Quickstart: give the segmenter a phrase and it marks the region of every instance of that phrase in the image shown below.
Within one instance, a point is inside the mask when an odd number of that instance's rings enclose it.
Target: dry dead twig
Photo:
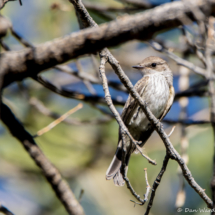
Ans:
[[[81,104],[80,102],[76,107],[71,109],[67,112],[51,123],[37,132],[34,136],[33,134],[33,138],[34,138],[38,137],[54,128],[57,125],[61,122],[65,120],[67,117],[81,109],[83,106],[82,102]]]

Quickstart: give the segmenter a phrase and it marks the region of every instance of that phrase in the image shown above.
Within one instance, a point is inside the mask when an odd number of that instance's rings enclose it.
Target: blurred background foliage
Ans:
[[[129,201],[133,198],[126,187],[115,187],[112,181],[105,181],[105,173],[115,152],[118,135],[118,125],[114,119],[109,122],[96,125],[70,125],[62,123],[40,137],[36,138],[38,144],[46,155],[68,181],[77,198],[79,197],[81,189],[85,190],[81,202],[87,215],[105,214],[109,215],[122,214],[143,214],[146,206],[138,207]],[[1,145],[0,156],[0,202],[6,206],[17,215],[56,214],[67,214],[54,194],[51,188],[36,166],[17,140],[12,137],[4,127],[0,124],[0,141]],[[0,13],[10,19],[15,30],[22,36],[36,45],[71,33],[80,30],[77,21],[72,5],[66,0],[28,1],[23,0],[23,6],[19,6],[18,1],[8,3]],[[103,114],[89,103],[62,97],[52,92],[30,79],[26,79],[21,83],[14,83],[7,88],[4,93],[4,101],[9,106],[31,134],[34,134],[54,120],[45,116],[29,104],[29,98],[35,97],[44,103],[47,108],[61,115],[81,102],[85,104],[83,108],[69,118],[83,120],[104,118]],[[188,154],[189,158],[188,166],[197,182],[205,189],[207,194],[211,196],[209,184],[212,174],[212,159],[213,155],[212,132],[210,125],[198,125],[186,127],[189,144]],[[130,162],[128,175],[136,191],[140,194],[144,194],[146,186],[143,169],[147,167],[149,182],[151,186],[161,168],[165,152],[165,147],[155,131],[152,136],[144,147],[143,151],[158,162],[158,166],[152,166],[139,155],[133,155]],[[179,66],[166,56],[156,52],[145,43],[138,41],[132,41],[122,45],[112,48],[111,51],[118,60],[128,76],[134,84],[142,75],[130,68],[146,57],[152,55],[159,56],[167,60],[174,73],[174,87],[178,93],[178,74]],[[167,170],[157,191],[153,207],[151,213],[165,215],[177,213],[175,207],[176,195],[179,188],[178,167],[176,162],[170,161]],[[90,94],[84,84],[78,78],[53,70],[43,73],[44,76],[68,89],[84,93]],[[188,110],[188,118],[196,120],[209,120],[208,98],[191,97],[189,101]],[[184,207],[194,208],[205,208],[205,204],[189,185],[185,182],[186,200]],[[155,37],[164,39],[178,45],[182,44],[180,29],[174,29],[167,32],[162,32]],[[88,10],[98,24],[110,21],[123,13],[108,12],[102,15],[94,11]],[[91,60],[87,55],[79,59],[84,72],[97,75]],[[123,3],[113,0],[97,0],[86,2],[89,4],[116,7],[124,7]],[[171,137],[172,142],[180,153],[180,125],[177,124],[176,128]],[[4,41],[15,51],[23,48],[9,33]],[[169,119],[178,119],[180,111],[179,103],[175,102],[171,110],[165,118]],[[126,101],[128,95],[119,91],[111,89],[111,95]],[[120,82],[109,66],[107,72],[109,80]],[[190,84],[196,82],[201,79],[191,73],[189,77]],[[103,95],[102,85],[93,85],[98,95]],[[200,62],[192,54],[188,59],[201,66]],[[77,69],[74,60],[69,64],[73,69]],[[166,1],[152,1],[153,4],[160,4]],[[165,125],[166,131],[171,131],[171,126]],[[118,111],[122,112],[122,107],[117,105]]]

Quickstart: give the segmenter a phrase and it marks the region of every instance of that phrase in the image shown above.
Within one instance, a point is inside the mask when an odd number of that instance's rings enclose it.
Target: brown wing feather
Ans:
[[[137,101],[130,95],[129,94],[128,100],[126,102],[122,112],[121,117],[125,124],[126,124],[126,122],[130,115],[138,104],[137,105]],[[141,78],[135,85],[134,88],[138,93],[141,96],[145,89],[147,85],[149,78],[148,76]]]
[[[161,116],[160,118],[159,116],[160,122],[162,120],[169,111],[173,103],[174,98],[175,94],[174,88],[172,85],[169,89],[170,94],[169,92],[169,98],[165,109],[162,115]]]

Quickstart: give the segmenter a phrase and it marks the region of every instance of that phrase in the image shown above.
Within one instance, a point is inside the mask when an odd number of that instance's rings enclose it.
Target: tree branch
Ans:
[[[145,215],[148,215],[153,204],[154,196],[155,198],[155,193],[161,181],[163,175],[165,171],[168,164],[168,162],[170,158],[168,154],[169,153],[167,153],[164,159],[162,168],[155,181],[154,182],[152,189],[152,191],[150,199],[148,204],[147,209],[145,213]]]
[[[103,56],[101,52],[100,56],[101,58],[101,63],[99,69],[100,75],[102,80],[103,88],[103,89],[105,93],[105,99],[107,104],[109,108],[113,114],[116,120],[119,125],[121,133],[123,133],[127,135],[130,139],[132,143],[136,146],[136,148],[140,153],[142,156],[148,160],[148,162],[154,165],[156,165],[156,162],[152,160],[147,156],[143,154],[138,144],[140,143],[134,139],[128,130],[121,118],[120,115],[114,106],[112,101],[108,86],[107,81],[107,79],[105,73],[105,69],[106,57]]]
[[[14,215],[12,212],[0,203],[0,213],[2,213],[6,215]]]
[[[201,198],[205,201],[209,208],[213,208],[213,203],[210,198],[206,195],[205,190],[200,187],[193,178],[191,173],[184,161],[175,149],[170,141],[168,136],[164,131],[162,125],[156,117],[155,117],[147,106],[146,102],[142,100],[142,99],[138,93],[137,93],[128,77],[126,76],[119,63],[111,54],[107,49],[103,49],[101,53],[100,54],[101,58],[106,59],[112,67],[115,72],[118,76],[121,81],[129,92],[132,97],[136,100],[151,123],[163,141],[171,159],[173,159],[177,161],[181,168],[184,176],[185,178],[193,189],[199,194]],[[74,4],[76,11],[76,13],[79,13],[80,18],[84,20],[85,20],[85,24],[92,27],[96,25],[96,24],[92,19],[85,8],[84,7],[80,0],[69,0]],[[107,100],[108,107],[109,106],[110,108],[110,105]],[[108,89],[107,86],[103,89]]]
[[[109,116],[111,115],[107,115],[107,117],[99,119],[80,120],[76,119],[67,118],[62,122],[65,123],[68,125],[79,125],[77,126],[84,125],[88,125],[101,124],[105,124],[109,122],[114,118]],[[41,113],[46,116],[50,117],[54,119],[58,119],[61,115],[55,112],[53,112],[46,107],[45,107],[43,103],[34,97],[32,97],[29,102],[32,106],[33,106]]]
[[[193,19],[194,18],[190,8],[184,6],[183,2],[172,2],[157,7],[146,12],[128,16],[123,16],[114,21],[99,26],[99,28],[95,28],[85,29],[79,32],[39,45],[34,48],[28,48],[18,51],[9,52],[1,54],[0,63],[1,64],[0,73],[5,74],[4,83],[4,87],[8,85],[14,81],[21,80],[26,77],[33,76],[44,70],[48,69],[52,67],[84,54],[90,53],[94,53],[105,47],[114,46],[130,40],[136,39],[145,40],[151,39],[154,34],[163,31],[179,26],[181,23],[180,18],[185,15]],[[201,10],[206,13],[209,6],[211,10],[210,14],[214,14],[215,10],[215,0],[208,0],[206,5],[204,0],[198,0],[194,3]],[[73,1],[77,3],[77,0]],[[156,13],[156,16],[152,15]]]
[[[9,107],[2,103],[1,106],[2,115],[1,115],[3,123],[5,124],[13,136],[19,140],[33,160],[42,171],[47,180],[52,187],[59,200],[60,200],[69,214],[74,215],[84,215],[84,212],[81,206],[76,199],[69,186],[63,178],[59,172],[49,160],[45,156],[36,143],[31,135],[27,132],[23,126],[17,119],[13,114],[9,108]]]
[[[87,102],[100,103],[105,103],[105,101],[103,97],[98,95],[85,95],[82,93],[81,93],[74,91],[66,89],[61,86],[56,85],[40,75],[39,75],[33,79],[35,80],[41,84],[48,89],[55,93],[68,98],[72,98],[85,101]],[[121,101],[123,100],[119,98],[115,98],[114,100],[113,98],[114,104],[119,105],[124,105],[124,101]]]

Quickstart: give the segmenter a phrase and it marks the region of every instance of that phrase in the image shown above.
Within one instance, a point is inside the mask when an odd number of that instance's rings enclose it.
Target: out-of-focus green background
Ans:
[[[87,215],[95,215],[99,214],[114,215],[143,214],[146,207],[135,206],[130,200],[134,200],[127,187],[115,187],[112,181],[105,181],[105,174],[115,152],[118,136],[118,124],[113,120],[105,124],[73,126],[62,123],[47,133],[36,139],[38,144],[46,155],[68,181],[77,198],[83,188],[84,194],[81,203]],[[0,202],[17,215],[67,214],[40,171],[22,147],[20,143],[11,136],[2,124],[0,126]],[[35,45],[66,35],[79,30],[77,20],[72,6],[67,0],[45,1],[23,0],[23,6],[19,6],[18,1],[8,3],[1,13],[11,20],[16,31]],[[82,101],[64,98],[51,92],[30,79],[25,79],[22,84],[16,82],[4,90],[4,101],[9,106],[31,134],[34,134],[54,120],[43,115],[28,103],[28,97],[35,97],[42,101],[49,109],[61,115]],[[212,175],[212,160],[213,156],[212,131],[209,125],[191,126],[186,128],[189,144],[188,154],[189,158],[189,167],[196,181],[205,189],[207,194],[211,195],[209,183]],[[139,155],[133,155],[130,162],[128,175],[135,190],[142,196],[145,192],[146,187],[143,168],[148,168],[148,178],[151,186],[161,168],[165,152],[165,146],[155,132],[144,147],[143,152],[157,161],[158,166],[152,166]],[[164,55],[155,52],[145,43],[136,40],[113,48],[112,52],[122,65],[134,84],[142,75],[134,71],[131,67],[146,57],[152,55],[160,56],[167,60],[175,74],[174,81],[174,87],[178,92],[178,79],[177,72],[179,67]],[[178,166],[176,162],[170,161],[167,170],[157,191],[151,213],[164,215],[177,214],[174,206],[179,185]],[[195,97],[189,99],[188,116],[194,120],[203,119],[209,119],[208,99]],[[50,79],[62,83],[68,88],[89,94],[86,87],[77,78],[52,70],[44,74]],[[186,182],[186,202],[183,208],[199,209],[207,206]],[[70,117],[83,120],[89,119],[102,118],[102,114],[88,103],[83,102],[84,107]],[[163,32],[156,37],[164,38],[177,44],[181,44],[180,37],[181,33],[177,28],[168,32]],[[79,59],[85,72],[95,74],[94,68],[89,57]],[[170,139],[180,153],[180,125],[178,125]],[[9,34],[4,40],[14,51],[24,48]],[[105,0],[88,1],[96,5],[104,5],[122,7],[121,2]],[[171,119],[178,119],[180,110],[178,103],[176,102],[166,118]],[[97,23],[104,23],[115,14],[109,14],[105,17],[90,11],[90,13]],[[108,79],[118,80],[112,69],[107,68]],[[127,95],[111,89],[112,96],[120,96],[126,101]],[[62,6],[63,10],[51,10],[51,5],[56,2]],[[103,95],[102,86],[95,85],[96,93]],[[199,78],[191,74],[190,83],[196,82]],[[71,62],[70,66],[75,69],[75,63]],[[171,127],[165,126],[166,131],[170,131]],[[118,110],[122,112],[122,107],[118,106]],[[190,57],[191,61],[195,62],[195,58]]]

